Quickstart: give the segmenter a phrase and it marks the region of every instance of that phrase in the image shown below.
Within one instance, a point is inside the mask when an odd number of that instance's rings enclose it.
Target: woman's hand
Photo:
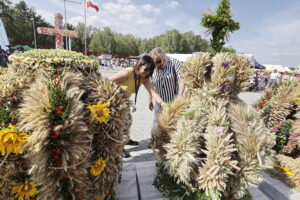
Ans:
[[[159,103],[163,108],[167,106],[167,104],[161,99],[160,95],[156,92],[154,87],[152,83],[148,80],[150,79],[145,79],[144,78],[143,83],[148,92],[152,99],[152,97],[153,97],[155,101]],[[150,98],[149,99],[150,101]]]

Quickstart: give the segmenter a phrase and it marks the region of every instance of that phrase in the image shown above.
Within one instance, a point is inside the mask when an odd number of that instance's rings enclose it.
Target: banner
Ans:
[[[0,45],[2,49],[6,50],[8,49],[7,45],[9,45],[9,41],[6,33],[4,25],[1,19],[0,20]]]

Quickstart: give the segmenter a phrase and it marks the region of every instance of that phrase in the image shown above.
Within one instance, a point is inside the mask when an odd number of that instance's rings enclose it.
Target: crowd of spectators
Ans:
[[[259,70],[254,73],[251,81],[250,84],[249,90],[252,91],[261,91],[265,89],[266,87],[270,86],[274,86],[288,81],[293,80],[297,78],[295,74],[294,73],[284,72],[279,72],[276,70],[269,72],[263,70]]]
[[[20,48],[13,50],[11,49],[5,50],[1,48],[0,49],[0,67],[7,68],[8,66],[8,56],[12,54],[15,54],[24,52],[24,50],[21,46]]]
[[[103,59],[99,59],[99,64],[102,66],[107,68],[108,69],[124,68],[132,66],[136,63],[136,59]]]

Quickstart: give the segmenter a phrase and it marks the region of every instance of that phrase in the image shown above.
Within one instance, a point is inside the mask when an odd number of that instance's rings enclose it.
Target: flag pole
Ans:
[[[84,0],[84,13],[85,23],[84,34],[85,48],[85,55],[87,55],[87,34],[86,27],[87,29],[86,24],[86,15],[87,9],[86,11],[87,7],[87,3],[86,0]]]
[[[63,21],[65,21],[64,26],[65,31],[67,28],[67,24],[66,9],[66,0],[62,0],[64,1],[64,16],[65,20]],[[65,41],[66,45],[65,46],[66,50],[68,50],[68,36],[65,36]]]

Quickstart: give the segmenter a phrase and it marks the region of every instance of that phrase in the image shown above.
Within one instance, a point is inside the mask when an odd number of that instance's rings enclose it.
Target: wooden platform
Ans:
[[[157,173],[156,168],[156,161],[147,161],[143,162],[129,162],[123,164],[121,181],[117,189],[117,200],[162,200],[164,199],[162,195],[153,185],[154,179]],[[266,173],[262,171],[262,176],[264,180],[258,187],[252,187],[248,190],[251,193],[253,200],[300,200],[300,194],[289,188],[280,181],[271,177]]]
[[[156,161],[148,161],[144,162],[131,162],[123,164],[122,172],[121,181],[117,189],[117,199],[120,200],[163,200],[163,196],[153,185],[154,179],[156,175]]]

